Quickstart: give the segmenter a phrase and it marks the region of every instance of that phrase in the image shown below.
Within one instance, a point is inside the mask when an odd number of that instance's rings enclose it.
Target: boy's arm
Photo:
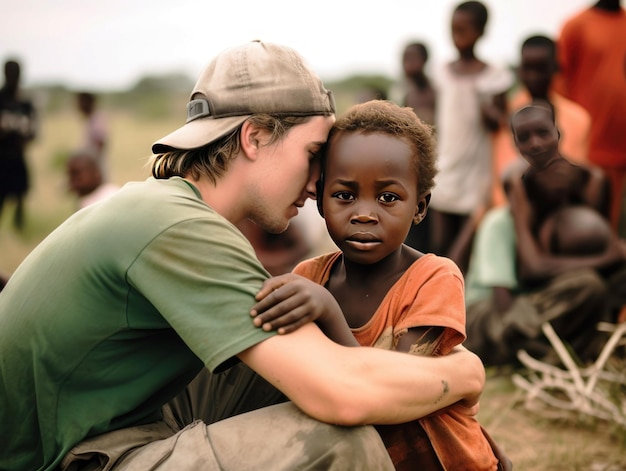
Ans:
[[[585,256],[555,256],[542,250],[530,230],[528,222],[531,213],[529,204],[521,180],[517,179],[511,179],[508,194],[510,200],[515,226],[517,240],[518,270],[520,278],[523,282],[531,284],[544,281],[572,270],[587,268],[600,269],[609,267],[626,259],[626,254],[623,244],[615,236],[605,252],[599,255]]]
[[[331,341],[313,324],[308,324],[288,335],[277,335],[250,348],[240,354],[240,359],[289,397],[302,410],[318,420],[341,425],[384,424],[402,423],[422,417],[460,401],[475,414],[478,410],[478,400],[485,382],[485,373],[480,358],[462,347],[457,347],[452,354],[437,358],[417,356],[368,347],[347,348]]]
[[[584,192],[585,202],[596,210],[609,221],[610,217],[610,184],[603,171],[597,167],[592,167],[588,170],[590,171],[590,176]]]
[[[406,333],[399,338],[398,343],[395,350],[421,356],[434,356],[438,350],[439,346],[443,339],[444,327],[436,326],[429,326],[425,327],[416,327],[408,329]]]

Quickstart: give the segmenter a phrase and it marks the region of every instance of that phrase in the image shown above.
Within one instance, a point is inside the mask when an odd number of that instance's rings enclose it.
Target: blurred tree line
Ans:
[[[81,91],[92,91],[98,95],[98,107],[130,112],[143,119],[159,119],[184,114],[184,104],[188,101],[190,92],[193,88],[195,80],[182,73],[144,76],[126,90],[120,91],[85,90],[72,89],[60,84],[47,84],[32,87],[24,91],[33,97],[41,113],[51,114],[75,108],[75,93]],[[391,78],[381,75],[354,75],[338,81],[325,81],[325,86],[333,91],[337,104],[339,114],[352,104],[374,95],[385,97],[394,82]]]

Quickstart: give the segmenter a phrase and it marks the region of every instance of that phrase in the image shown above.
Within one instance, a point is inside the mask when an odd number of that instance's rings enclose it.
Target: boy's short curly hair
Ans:
[[[381,133],[405,140],[413,149],[413,159],[414,167],[418,177],[418,194],[422,194],[432,189],[437,171],[436,162],[436,143],[432,127],[418,118],[412,108],[399,106],[389,101],[381,100],[373,100],[364,103],[353,105],[344,115],[337,119],[329,134],[328,146],[334,138],[342,134],[355,132],[365,134]]]

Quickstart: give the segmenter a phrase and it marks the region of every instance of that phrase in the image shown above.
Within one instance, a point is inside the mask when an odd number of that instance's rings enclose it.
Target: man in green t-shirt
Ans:
[[[455,354],[439,358],[417,357],[378,349],[340,346],[321,332],[350,331],[331,327],[343,317],[334,299],[323,287],[310,283],[312,318],[317,320],[290,333],[289,316],[270,322],[251,317],[256,295],[269,275],[235,224],[248,218],[270,232],[280,233],[309,197],[315,197],[315,183],[319,175],[318,156],[335,116],[333,97],[296,51],[283,46],[255,41],[220,53],[202,73],[190,97],[186,124],[153,145],[152,178],[126,185],[110,198],[74,214],[42,242],[15,271],[0,296],[0,470],[157,469],[393,469],[380,438],[368,424],[407,422],[451,405],[474,415],[485,378],[478,357],[462,348]],[[213,372],[221,372],[240,360],[292,400],[207,425],[199,420],[181,424],[166,404],[183,390],[204,367]]]

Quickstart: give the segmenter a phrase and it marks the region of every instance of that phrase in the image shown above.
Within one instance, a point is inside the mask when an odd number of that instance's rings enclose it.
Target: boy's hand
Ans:
[[[286,334],[295,330],[309,322],[317,321],[324,322],[324,317],[333,316],[343,316],[340,308],[332,295],[323,287],[301,276],[289,273],[271,278],[265,281],[261,289],[255,297],[259,301],[252,309],[250,314],[254,317],[253,324],[266,331],[275,330],[280,334]]]
[[[308,322],[316,322],[322,331],[332,340],[342,345],[349,346],[358,346],[358,343],[352,334],[339,305],[331,293],[322,286],[298,275],[292,274],[284,274],[266,280],[255,298],[259,301],[252,309],[251,314],[254,318],[253,323],[267,331],[276,329],[279,334],[286,334],[296,330]]]

